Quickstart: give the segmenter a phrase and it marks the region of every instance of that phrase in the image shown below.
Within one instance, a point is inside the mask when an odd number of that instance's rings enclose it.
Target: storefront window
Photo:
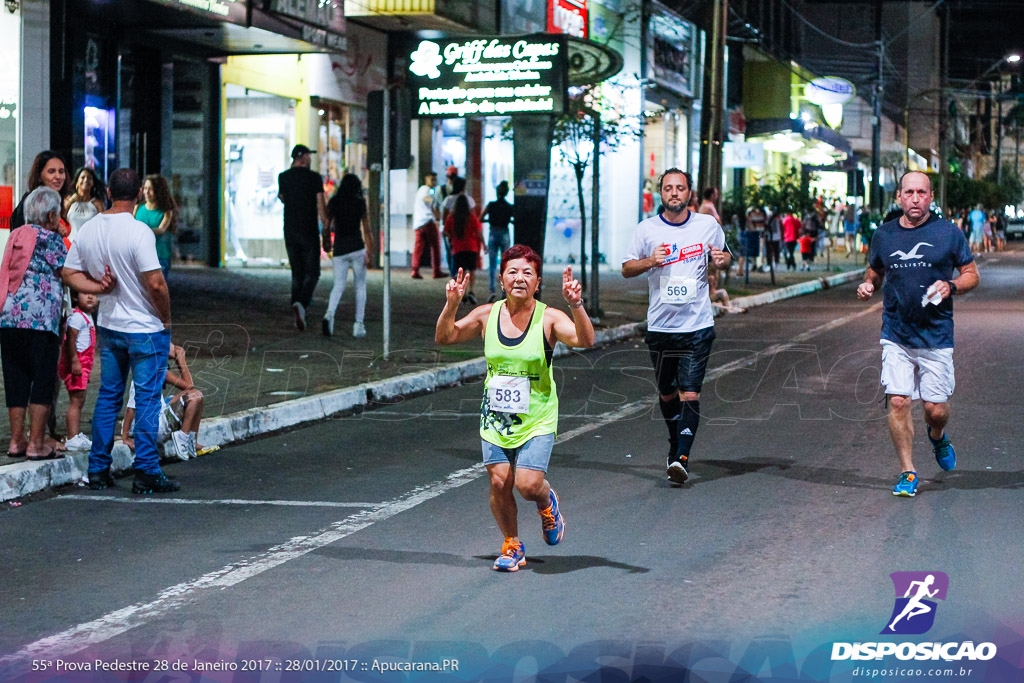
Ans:
[[[226,88],[227,106],[224,125],[225,137],[225,164],[227,228],[228,238],[225,251],[229,259],[236,258],[240,260],[263,259],[273,262],[285,257],[282,228],[283,206],[277,199],[277,175],[291,166],[289,154],[295,137],[296,120],[294,100],[228,84]]]
[[[0,51],[0,228],[10,228],[9,221],[13,209],[15,193],[20,189],[18,166],[18,130],[17,121],[19,113],[20,47],[20,13],[11,13],[4,10],[0,12],[0,44],[4,44],[4,49]]]
[[[330,198],[343,174],[347,172],[344,159],[347,137],[347,108],[339,104],[321,101],[314,102],[314,106],[319,108],[317,112],[319,117],[317,154],[314,161],[314,170],[318,170],[323,178],[325,194]]]

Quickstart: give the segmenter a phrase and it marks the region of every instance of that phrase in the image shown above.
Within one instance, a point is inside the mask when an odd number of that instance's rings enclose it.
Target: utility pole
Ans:
[[[1002,176],[1002,155],[1003,129],[1002,100],[1002,84],[1000,81],[999,88],[1000,92],[997,92],[996,145],[995,153],[996,181],[997,185],[1001,184]]]
[[[883,214],[882,199],[880,157],[882,114],[882,104],[884,89],[884,62],[885,50],[882,35],[882,0],[874,0],[875,37],[877,44],[877,80],[874,92],[873,111],[872,148],[871,171],[872,176],[871,187],[871,205],[877,214]]]
[[[589,113],[593,118],[593,159],[592,174],[591,239],[591,272],[589,312],[594,319],[602,316],[602,312],[599,302],[599,229],[600,207],[600,170],[601,114],[599,110],[595,109]]]
[[[708,42],[708,61],[705,65],[704,90],[704,98],[702,110],[700,163],[697,188],[690,188],[698,191],[706,187],[720,187],[722,181],[723,143],[725,138],[724,85],[724,62],[727,28],[728,0],[712,0],[710,23],[712,30]]]
[[[382,356],[385,361],[389,360],[390,355],[391,281],[390,283],[391,267],[390,240],[391,236],[390,215],[390,182],[391,110],[391,90],[390,85],[386,85],[383,94],[383,148],[382,179],[381,183],[382,199],[383,254],[382,261],[384,278],[383,285],[383,349]]]

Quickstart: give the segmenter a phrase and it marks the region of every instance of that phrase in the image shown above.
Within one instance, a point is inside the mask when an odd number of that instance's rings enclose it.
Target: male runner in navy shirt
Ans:
[[[911,403],[919,397],[924,401],[926,430],[939,466],[944,470],[953,470],[956,462],[955,452],[944,430],[949,418],[948,400],[955,387],[953,360],[953,294],[965,294],[979,284],[979,276],[968,244],[958,227],[929,212],[933,196],[930,179],[926,174],[914,171],[904,174],[900,182],[899,200],[904,216],[882,225],[872,239],[865,279],[856,292],[860,300],[867,301],[883,282],[882,361],[881,380],[888,398],[890,431],[902,470],[892,495],[914,497],[919,479],[912,460],[913,429]],[[960,273],[953,278],[954,269]]]

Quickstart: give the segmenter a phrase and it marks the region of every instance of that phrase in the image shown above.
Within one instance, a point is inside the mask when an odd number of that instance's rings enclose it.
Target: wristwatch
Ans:
[[[957,286],[951,279],[948,283],[950,290],[950,294],[951,296],[956,294],[958,290]]]

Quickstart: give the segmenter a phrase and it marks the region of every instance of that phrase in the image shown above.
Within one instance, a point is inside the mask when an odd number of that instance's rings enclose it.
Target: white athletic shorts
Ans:
[[[955,380],[952,348],[927,349],[911,349],[887,340],[881,340],[882,350],[882,361],[881,382],[887,394],[908,396],[912,399],[922,399],[929,402],[942,403],[947,402],[955,387]]]

